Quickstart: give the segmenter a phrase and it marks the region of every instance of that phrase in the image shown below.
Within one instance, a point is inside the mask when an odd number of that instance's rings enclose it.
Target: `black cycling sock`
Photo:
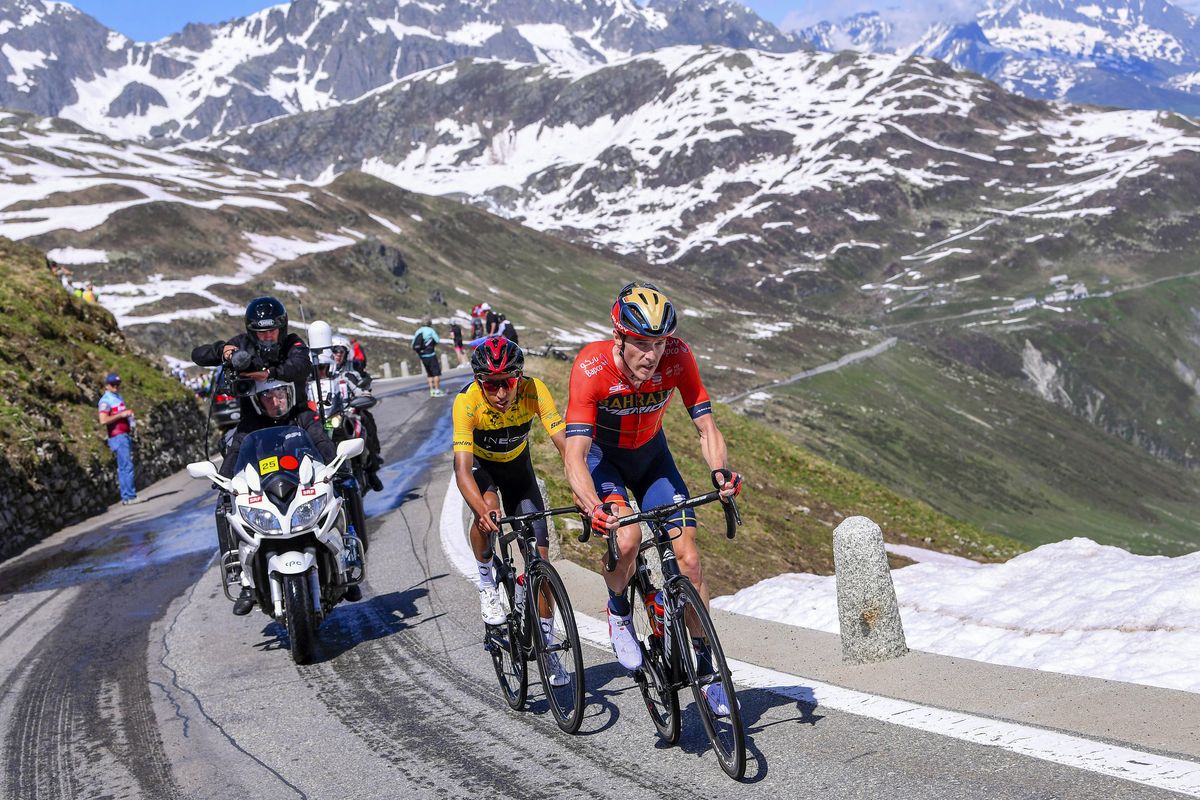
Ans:
[[[708,675],[715,672],[712,660],[711,652],[705,639],[693,637],[692,643],[696,658],[697,675]]]
[[[631,614],[631,610],[628,599],[623,591],[615,594],[610,588],[608,591],[609,597],[608,606],[611,611],[619,616],[627,616]]]

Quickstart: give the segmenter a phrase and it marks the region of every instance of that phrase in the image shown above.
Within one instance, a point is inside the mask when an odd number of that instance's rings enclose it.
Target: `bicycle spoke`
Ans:
[[[542,561],[535,565],[530,576],[530,602],[535,610],[539,609],[538,599],[548,596],[552,616],[548,631],[540,627],[533,631],[534,649],[541,675],[542,685],[557,723],[564,732],[575,733],[582,722],[584,710],[584,675],[580,642],[569,598],[557,572],[549,562]]]
[[[638,683],[648,712],[661,738],[668,744],[676,744],[681,730],[679,704],[676,690],[670,686],[671,672],[664,650],[662,636],[655,633],[655,626],[644,598],[640,596],[635,583],[629,589],[635,635],[642,644],[645,659],[643,668],[638,674]]]

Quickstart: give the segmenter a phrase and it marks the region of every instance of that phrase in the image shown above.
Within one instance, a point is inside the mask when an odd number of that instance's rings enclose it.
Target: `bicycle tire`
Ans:
[[[664,647],[663,638],[654,634],[649,612],[635,582],[630,584],[629,593],[635,636],[642,643],[644,663],[637,681],[648,713],[660,738],[668,745],[675,745],[681,737],[681,717],[677,690],[673,687],[674,673]]]
[[[522,710],[527,699],[528,683],[528,667],[521,641],[521,634],[515,612],[512,580],[500,559],[494,559],[493,566],[502,597],[507,601],[508,611],[506,622],[498,626],[488,626],[485,633],[495,672],[506,702],[513,710]]]
[[[740,709],[726,659],[710,615],[691,581],[683,575],[669,581],[667,594],[675,600],[666,612],[673,615],[670,624],[683,635],[674,637],[687,681],[691,686],[697,710],[723,771],[734,780],[739,780],[744,776],[746,765],[745,737],[740,714]],[[689,606],[702,627],[711,652],[714,671],[711,676],[697,676],[695,656],[684,621]],[[723,685],[729,707],[729,716],[719,717],[710,708],[703,692],[704,686],[715,682],[718,678]]]
[[[533,647],[540,673],[542,686],[557,724],[564,733],[573,734],[578,731],[584,717],[584,675],[581,645],[569,597],[560,576],[549,562],[539,561],[531,571],[528,601],[531,630],[533,635]],[[554,610],[554,637],[553,654],[557,655],[563,671],[569,678],[565,686],[553,686],[550,681],[549,659],[551,654],[542,633],[538,616],[538,601],[543,585],[548,589]]]

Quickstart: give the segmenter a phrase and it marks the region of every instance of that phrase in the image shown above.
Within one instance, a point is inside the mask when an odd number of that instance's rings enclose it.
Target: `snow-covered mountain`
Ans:
[[[1189,124],[1151,112],[1100,112],[1024,100],[972,75],[958,74],[937,61],[878,55],[799,52],[783,54],[678,46],[597,68],[536,67],[494,62],[465,62],[429,71],[356,103],[274,121],[207,143],[249,169],[320,181],[350,169],[361,169],[418,192],[457,195],[537,228],[663,262],[707,260],[743,261],[760,280],[796,271],[820,271],[848,251],[873,252],[870,260],[893,258],[914,268],[927,263],[950,272],[979,268],[979,246],[959,240],[940,247],[909,232],[937,208],[983,225],[978,238],[989,238],[992,224],[1061,228],[1124,213],[1140,177],[1153,173],[1167,181],[1165,163],[1182,154],[1195,165],[1200,132]]]
[[[651,0],[642,7],[629,0],[454,0],[293,0],[220,25],[189,25],[181,32],[155,43],[134,43],[66,3],[44,0],[8,0],[0,5],[0,106],[70,119],[88,128],[119,138],[160,138],[192,140],[281,115],[332,107],[416,72],[467,57],[500,58],[518,62],[593,65],[666,46],[706,43],[784,51],[801,47],[799,38],[784,34],[732,0]]]
[[[846,47],[866,51],[926,55],[986,76],[1010,90],[1039,99],[1060,99],[1129,108],[1162,108],[1200,115],[1200,20],[1165,0],[990,0],[970,19],[935,23],[916,41],[899,41],[888,26],[888,13],[857,15],[836,23],[824,23],[799,33],[820,48]],[[858,34],[864,17],[878,16],[871,30],[884,31],[882,36]]]

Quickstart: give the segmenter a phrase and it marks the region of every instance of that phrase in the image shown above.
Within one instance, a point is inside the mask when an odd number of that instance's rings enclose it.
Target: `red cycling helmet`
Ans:
[[[519,375],[524,369],[524,353],[517,344],[502,336],[490,336],[474,349],[471,359],[471,367],[475,376],[484,378],[512,376]]]

